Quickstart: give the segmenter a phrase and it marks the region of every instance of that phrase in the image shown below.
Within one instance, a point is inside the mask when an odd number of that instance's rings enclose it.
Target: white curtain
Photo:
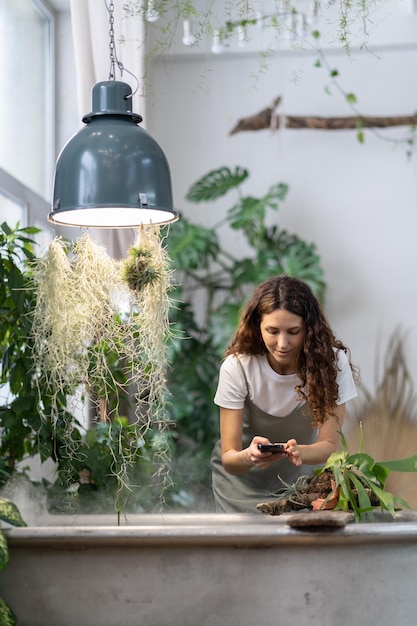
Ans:
[[[70,0],[71,20],[75,59],[77,98],[80,119],[92,109],[91,94],[93,86],[98,82],[109,80],[110,66],[110,30],[109,17],[105,0]],[[133,111],[140,114],[144,109],[143,83],[144,67],[144,28],[141,16],[125,16],[122,9],[124,0],[113,0],[114,10],[114,35],[117,57],[126,69],[121,76],[116,65],[116,80],[121,80],[129,84],[135,94],[132,100]],[[117,229],[113,230],[94,230],[94,238],[105,245],[110,255],[119,258],[124,256],[128,247],[133,241],[135,234],[130,230]],[[108,6],[111,0],[107,0]]]

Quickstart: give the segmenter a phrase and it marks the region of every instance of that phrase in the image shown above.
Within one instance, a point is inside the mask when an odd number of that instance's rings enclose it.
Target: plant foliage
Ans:
[[[374,520],[373,510],[378,507],[383,513],[387,513],[394,519],[397,508],[410,508],[404,500],[394,495],[385,489],[385,482],[391,471],[404,472],[417,472],[417,454],[404,459],[382,462],[376,462],[373,457],[363,451],[363,437],[361,443],[360,452],[350,454],[343,434],[341,434],[343,449],[332,454],[322,469],[316,470],[317,474],[329,469],[333,473],[335,484],[335,491],[339,491],[339,497],[335,510],[354,511],[355,521],[363,521],[367,518]]]
[[[27,454],[31,455],[38,446],[42,457],[55,456],[59,449],[58,441],[53,442],[50,431],[40,415],[38,398],[35,389],[33,374],[32,349],[33,345],[30,339],[31,325],[31,315],[34,305],[34,294],[31,288],[31,278],[30,265],[35,258],[33,237],[40,230],[32,227],[12,229],[4,222],[0,229],[0,348],[1,358],[0,381],[2,388],[2,404],[0,408],[0,421],[2,432],[0,447],[0,481],[4,482],[14,470],[17,462]],[[51,405],[47,398],[43,398],[43,407],[46,414]],[[38,438],[33,436],[36,431]]]
[[[349,55],[352,40],[361,39],[361,43],[365,48],[369,38],[368,26],[372,23],[371,17],[372,9],[378,5],[377,0],[334,0],[323,2],[318,0],[314,4],[314,15],[305,15],[306,6],[295,0],[287,0],[281,3],[264,3],[261,12],[257,3],[248,2],[201,3],[197,0],[173,1],[157,1],[152,4],[151,15],[149,11],[149,4],[138,0],[130,0],[123,3],[123,10],[126,17],[141,16],[146,27],[148,39],[152,30],[152,37],[148,42],[149,56],[153,57],[163,53],[169,52],[177,31],[181,28],[183,20],[191,20],[193,24],[194,46],[199,47],[206,36],[211,39],[215,33],[224,46],[231,46],[240,28],[244,31],[246,40],[250,40],[257,28],[268,29],[273,43],[277,44],[283,36],[294,40],[294,45],[305,45],[307,36],[317,37],[319,33],[318,27],[314,25],[314,18],[323,17],[323,26],[329,26],[337,35],[334,43],[341,43]],[[300,37],[293,18],[299,14],[305,21],[305,37]]]
[[[239,166],[232,168],[223,166],[204,175],[191,186],[187,194],[187,200],[202,205],[201,214],[213,211],[212,202],[231,195],[231,205],[220,222],[213,226],[199,225],[183,216],[171,227],[167,241],[167,250],[176,273],[176,285],[172,297],[174,305],[171,309],[170,318],[173,335],[169,341],[169,360],[168,387],[171,396],[170,411],[175,426],[176,456],[179,473],[186,466],[186,489],[189,485],[190,462],[194,467],[200,488],[209,490],[210,476],[210,455],[214,444],[218,437],[218,410],[213,403],[219,368],[225,349],[230,341],[238,322],[239,315],[254,287],[271,276],[283,273],[298,277],[308,283],[319,299],[323,301],[325,288],[322,269],[316,246],[278,226],[275,215],[289,193],[286,183],[274,183],[263,196],[257,197],[244,194],[243,187],[250,175],[248,170]],[[223,241],[226,236],[242,240],[240,254],[234,255]]]
[[[154,510],[159,497],[167,497],[172,488],[169,472],[170,438],[165,417],[165,375],[169,269],[157,233],[139,233],[137,244],[127,262],[127,274],[132,277],[132,258],[135,266],[133,283],[121,285],[132,303],[129,315],[119,311],[113,301],[119,302],[113,289],[122,283],[120,268],[86,236],[76,242],[74,255],[69,259],[64,243],[55,240],[50,243],[45,257],[35,258],[33,238],[38,228],[13,229],[3,223],[0,234],[0,331],[2,402],[0,409],[0,471],[3,482],[16,471],[18,463],[38,454],[42,463],[50,459],[56,464],[57,481],[46,485],[55,509],[85,510],[86,492],[101,493],[94,503],[95,510],[106,510],[129,503],[129,510],[142,511]],[[80,401],[79,388],[83,405],[87,391],[95,410],[91,425],[86,434],[75,415]],[[149,265],[143,262],[151,257],[153,277],[149,280]],[[130,411],[130,423],[124,416]]]
[[[16,505],[8,499],[4,498],[0,498],[0,520],[17,527],[23,527],[27,525],[22,518]],[[14,626],[16,623],[16,617],[11,609],[5,601],[0,597],[0,622],[1,626]],[[9,552],[6,538],[1,529],[0,532],[0,570],[4,570],[9,562]]]

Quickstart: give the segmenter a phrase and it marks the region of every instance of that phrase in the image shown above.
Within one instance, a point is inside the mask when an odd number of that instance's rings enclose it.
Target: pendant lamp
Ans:
[[[116,56],[113,25],[114,2],[105,3],[109,13],[110,33],[110,53],[111,69],[108,81],[100,82],[92,88],[92,111],[83,117],[84,127],[69,140],[62,150],[57,160],[54,177],[52,199],[52,210],[48,216],[49,221],[62,225],[97,228],[127,228],[147,224],[164,224],[175,221],[179,217],[173,208],[171,180],[168,162],[160,146],[140,124],[142,117],[132,112],[132,91],[129,84],[114,79],[116,63],[121,71],[125,69]]]
[[[132,101],[130,85],[119,81],[106,81],[94,85],[92,93],[92,112],[82,118],[86,125],[65,145],[56,163],[53,191],[53,209],[47,218],[52,222],[70,226],[106,228],[125,228],[145,224],[161,224],[175,221],[178,215],[173,209],[171,181],[168,162],[161,148],[148,132],[138,125],[143,119],[128,108]]]

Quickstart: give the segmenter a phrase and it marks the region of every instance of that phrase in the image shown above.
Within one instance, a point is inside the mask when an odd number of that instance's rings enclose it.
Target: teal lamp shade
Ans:
[[[168,162],[161,148],[148,132],[138,125],[143,119],[128,109],[132,102],[131,89],[127,83],[116,81],[107,81],[95,84],[92,94],[92,112],[82,118],[86,126],[73,136],[61,151],[56,164],[53,188],[52,210],[48,216],[49,221],[62,225],[97,228],[127,228],[147,224],[165,224],[176,220],[178,216],[173,207],[171,180]]]

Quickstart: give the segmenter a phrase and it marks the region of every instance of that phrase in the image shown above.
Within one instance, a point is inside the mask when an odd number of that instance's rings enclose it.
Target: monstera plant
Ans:
[[[314,243],[308,242],[280,227],[277,214],[289,191],[288,186],[281,182],[274,183],[259,197],[244,193],[250,177],[249,170],[240,166],[233,168],[223,166],[204,175],[191,186],[187,195],[189,202],[200,205],[193,210],[193,220],[183,217],[170,228],[167,243],[167,250],[176,273],[175,288],[171,294],[174,304],[169,312],[173,334],[169,342],[169,357],[168,386],[171,396],[169,411],[175,427],[173,433],[176,443],[175,464],[187,491],[192,489],[191,473],[198,491],[210,497],[210,455],[218,434],[218,411],[213,402],[219,367],[226,347],[237,324],[240,311],[255,286],[272,275],[283,273],[298,277],[307,283],[323,303],[325,286],[319,254]],[[200,224],[216,211],[214,204],[221,200],[224,204],[230,198],[229,208],[221,211],[222,219],[206,226]],[[236,252],[232,252],[226,241],[231,239],[241,242]]]

